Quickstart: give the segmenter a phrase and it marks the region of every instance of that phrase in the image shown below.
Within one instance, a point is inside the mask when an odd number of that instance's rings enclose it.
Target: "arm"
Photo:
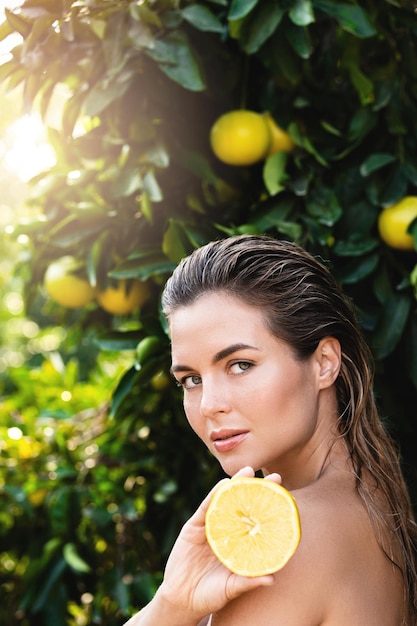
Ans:
[[[231,600],[252,589],[273,584],[274,576],[267,576],[256,578],[248,578],[237,576],[231,572],[218,561],[207,542],[205,534],[205,515],[216,486],[205,499],[196,512],[184,526],[173,548],[167,563],[164,579],[153,600],[127,622],[124,626],[203,626],[208,623],[210,614],[221,609]],[[244,468],[237,475],[253,476],[255,472],[250,468]],[[270,477],[275,479],[279,482],[279,477]]]

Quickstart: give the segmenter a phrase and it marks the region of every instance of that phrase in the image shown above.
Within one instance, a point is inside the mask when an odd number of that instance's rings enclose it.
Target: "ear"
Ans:
[[[318,366],[319,380],[319,388],[324,389],[330,387],[336,379],[339,373],[341,365],[341,348],[340,343],[335,337],[325,337],[320,341],[315,354]]]

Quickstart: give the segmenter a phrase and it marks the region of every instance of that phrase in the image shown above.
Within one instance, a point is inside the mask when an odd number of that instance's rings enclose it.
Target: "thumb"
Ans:
[[[229,601],[236,598],[249,591],[261,587],[272,586],[275,581],[274,574],[251,578],[239,576],[231,573],[227,582],[226,593]]]

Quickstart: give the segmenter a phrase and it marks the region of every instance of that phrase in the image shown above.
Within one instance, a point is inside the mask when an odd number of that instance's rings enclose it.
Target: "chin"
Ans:
[[[224,461],[223,463],[219,462],[223,470],[227,476],[231,477],[243,468],[248,466],[254,469],[255,473],[261,471],[261,469],[257,467],[254,463],[249,460],[246,460],[241,462],[233,461]]]

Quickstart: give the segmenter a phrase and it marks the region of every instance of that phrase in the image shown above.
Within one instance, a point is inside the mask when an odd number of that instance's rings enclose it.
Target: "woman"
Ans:
[[[128,626],[218,626],[416,626],[417,620],[416,526],[396,450],[382,424],[374,401],[370,354],[350,304],[325,266],[297,245],[261,236],[237,236],[203,246],[181,262],[164,289],[162,305],[169,324],[172,346],[172,372],[184,391],[184,409],[190,424],[229,476],[263,474],[266,479],[280,482],[294,494],[300,511],[303,536],[297,551],[285,567],[274,575],[251,579],[233,575],[215,557],[205,541],[204,518],[211,493],[182,530],[167,563],[164,580],[153,600],[128,622]]]

